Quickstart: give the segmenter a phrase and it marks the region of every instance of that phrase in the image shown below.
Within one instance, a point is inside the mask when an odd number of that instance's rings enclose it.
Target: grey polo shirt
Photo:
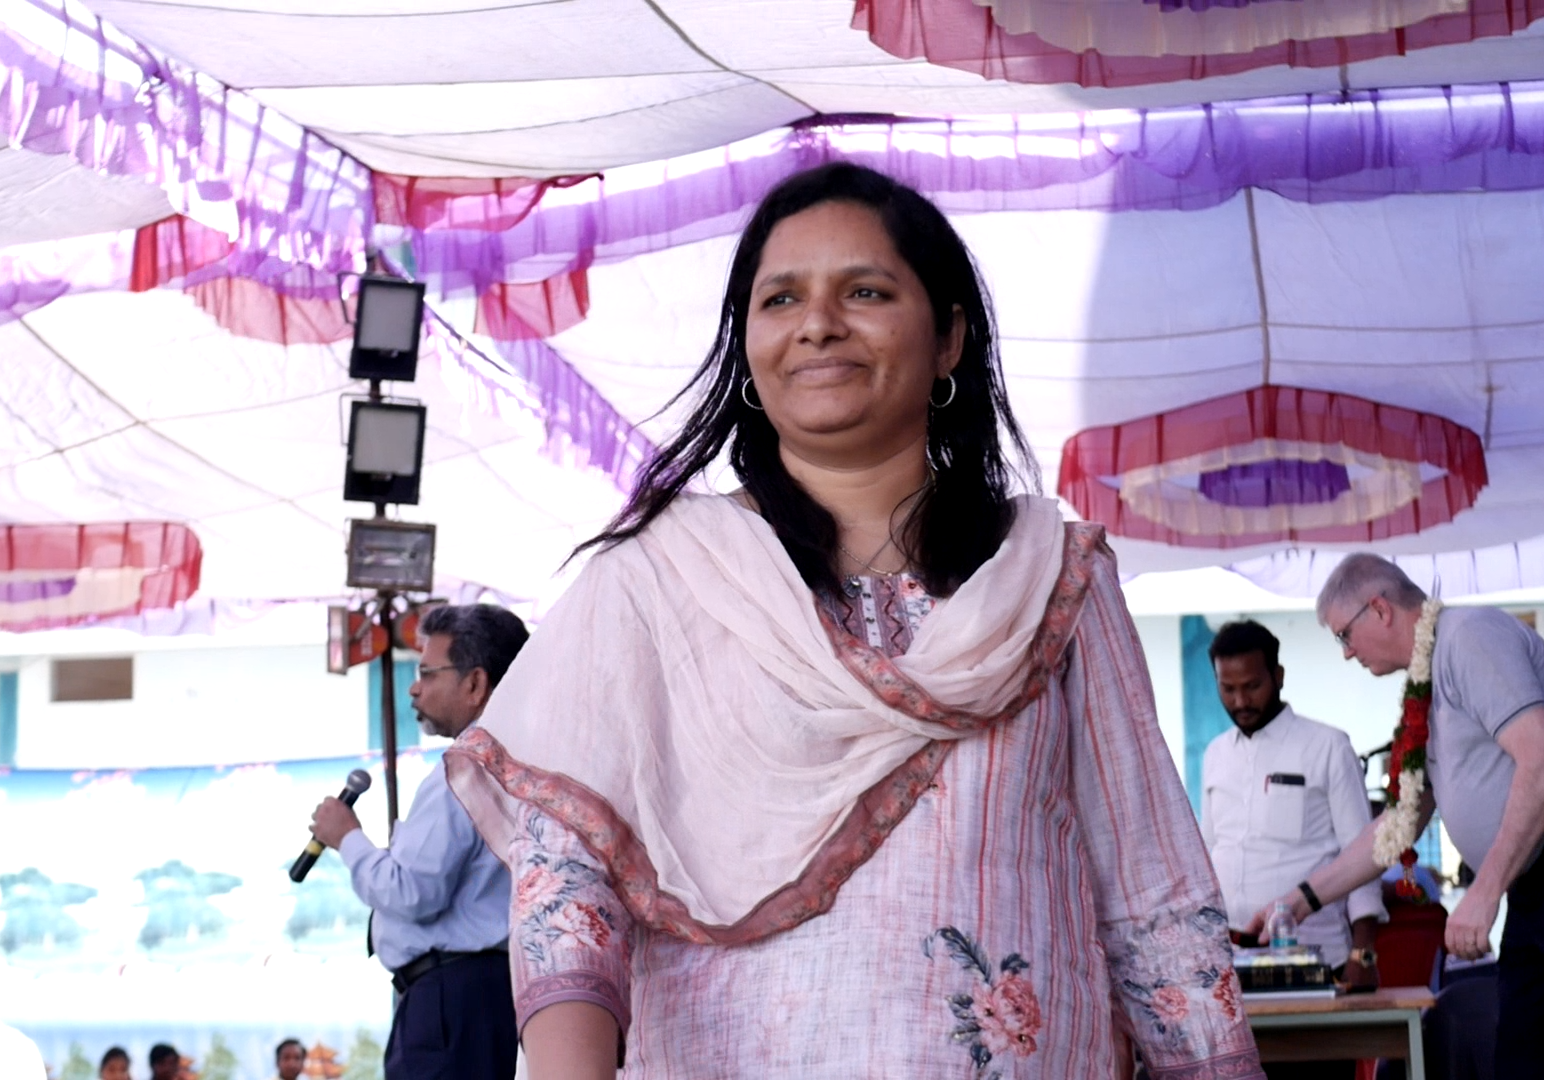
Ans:
[[[1524,709],[1544,702],[1544,639],[1514,617],[1491,607],[1456,607],[1444,609],[1439,617],[1433,663],[1433,700],[1427,756],[1430,781],[1445,826],[1464,861],[1478,870],[1497,836],[1515,769],[1514,761],[1500,746],[1495,736]]]

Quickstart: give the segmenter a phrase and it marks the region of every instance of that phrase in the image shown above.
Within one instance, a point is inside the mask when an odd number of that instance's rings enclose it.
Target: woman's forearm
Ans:
[[[585,1002],[571,1001],[550,1005],[534,1015],[524,1026],[522,1044],[530,1080],[616,1080],[619,1031],[616,1020],[607,1009]]]

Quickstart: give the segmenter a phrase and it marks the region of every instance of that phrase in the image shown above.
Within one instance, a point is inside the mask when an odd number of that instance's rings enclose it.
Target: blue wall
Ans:
[[[17,740],[18,708],[17,698],[18,676],[16,672],[0,673],[0,766],[14,766]]]
[[[417,676],[418,659],[398,660],[394,663],[395,719],[397,746],[399,750],[419,745],[421,733],[408,691]],[[369,682],[368,696],[369,724],[369,749],[379,750],[383,749],[381,665],[377,658],[368,664]]]
[[[1201,768],[1205,749],[1216,736],[1232,728],[1232,721],[1222,705],[1217,692],[1214,672],[1208,650],[1215,636],[1204,617],[1197,615],[1181,616],[1182,680],[1184,728],[1185,784],[1193,808],[1199,817],[1201,794]]]

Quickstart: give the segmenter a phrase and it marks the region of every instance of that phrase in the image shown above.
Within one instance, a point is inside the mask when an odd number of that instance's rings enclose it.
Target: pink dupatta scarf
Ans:
[[[1020,714],[1050,680],[1075,626],[1102,529],[1063,525],[1053,500],[1020,496],[1012,529],[997,554],[923,620],[906,655],[891,659],[840,630],[822,611],[767,523],[726,496],[682,496],[639,537],[596,556],[550,613],[500,684],[482,718],[445,754],[449,780],[494,852],[507,859],[514,836],[513,799],[537,805],[575,831],[611,872],[613,887],[637,920],[688,940],[732,944],[758,939],[829,909],[837,890],[912,807],[954,742]]]

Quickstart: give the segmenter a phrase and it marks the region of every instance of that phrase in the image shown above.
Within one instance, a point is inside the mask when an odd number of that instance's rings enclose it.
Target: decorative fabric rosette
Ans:
[[[1083,517],[1101,522],[1116,535],[1186,547],[1229,548],[1279,542],[1364,542],[1420,532],[1467,509],[1488,481],[1482,446],[1477,434],[1447,419],[1346,395],[1268,385],[1128,422],[1079,432],[1064,445],[1057,490]]]
[[[1469,0],[1187,0],[972,0],[976,5],[990,10],[994,23],[1009,35],[1034,34],[1049,45],[1075,52],[1093,50],[1115,56],[1195,56],[1242,53],[1287,42],[1377,34],[1412,25],[1432,17],[1466,11]]]
[[[1087,87],[1127,87],[1233,75],[1280,65],[1302,68],[1335,67],[1430,48],[1519,33],[1544,13],[1544,0],[860,0],[855,0],[852,25],[891,55],[969,71],[986,78],[1033,84],[1073,83]]]

